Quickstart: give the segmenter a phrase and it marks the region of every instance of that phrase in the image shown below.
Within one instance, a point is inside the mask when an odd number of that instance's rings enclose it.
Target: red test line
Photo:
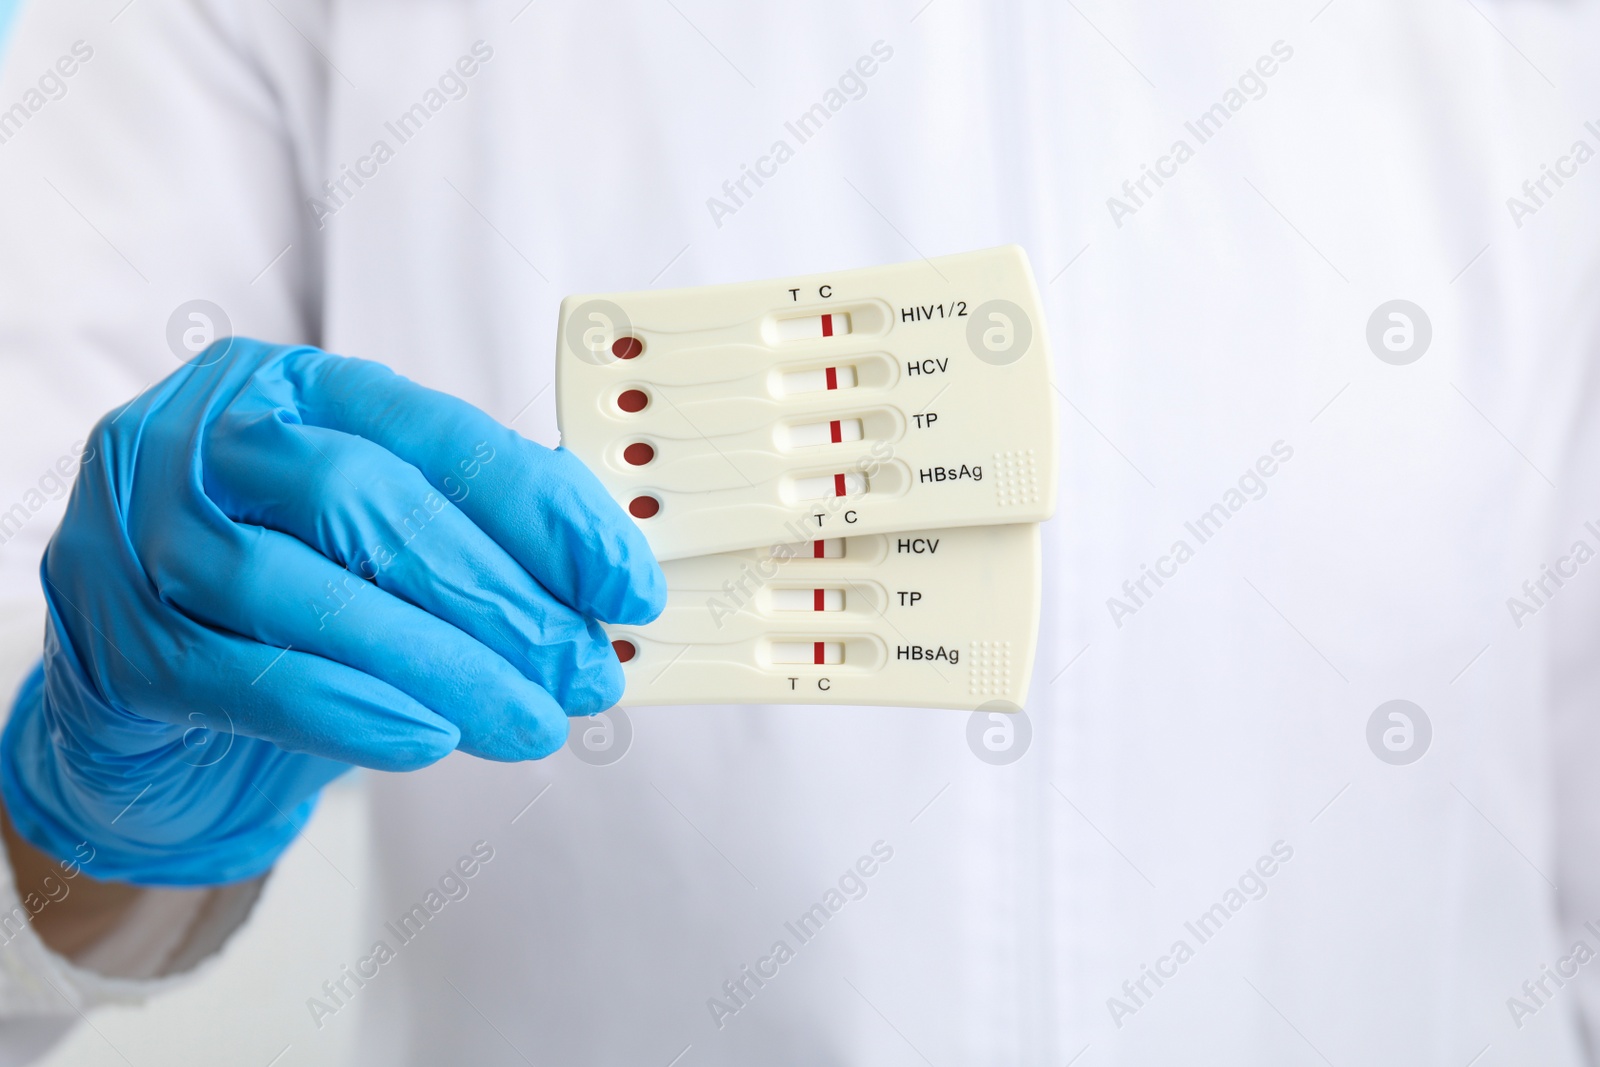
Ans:
[[[825,558],[825,541],[820,539],[814,541],[813,548],[814,558]]]
[[[834,475],[834,481],[835,495],[841,497],[846,496],[846,489],[845,476],[842,472]]]
[[[831,441],[834,443],[841,443],[842,437],[841,420],[834,420],[830,422],[830,429]]]
[[[825,610],[825,589],[818,588],[814,590],[814,611],[820,612]]]
[[[814,643],[814,664],[822,666],[825,662],[824,642],[819,641]]]
[[[837,368],[829,366],[825,369],[826,387],[827,390],[838,390],[837,373]]]
[[[829,337],[833,336],[833,316],[830,314],[825,314],[821,316],[822,333],[823,337]]]

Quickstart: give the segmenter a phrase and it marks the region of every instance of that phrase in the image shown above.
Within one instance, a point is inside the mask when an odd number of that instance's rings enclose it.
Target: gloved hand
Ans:
[[[422,768],[456,749],[492,760],[534,759],[555,752],[567,735],[566,715],[604,711],[621,695],[624,676],[596,619],[638,624],[656,617],[665,601],[664,579],[639,531],[574,455],[532,444],[463,401],[421,387],[374,363],[241,339],[222,340],[94,428],[68,507],[40,568],[49,609],[43,662],[24,686],[0,742],[0,790],[18,832],[45,853],[64,860],[85,840],[96,850],[91,875],[149,885],[210,885],[252,877],[268,869],[311,812],[319,788],[353,764],[394,771]]]

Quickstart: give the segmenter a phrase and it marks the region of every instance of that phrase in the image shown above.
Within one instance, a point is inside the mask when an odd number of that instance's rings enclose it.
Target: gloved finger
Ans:
[[[270,741],[279,748],[380,770],[409,771],[434,763],[458,747],[461,733],[455,725],[387,682],[329,659],[293,648],[285,650],[212,629],[213,640],[224,642],[225,662],[235,667],[229,676],[201,685],[189,682],[198,706],[184,715],[185,744],[197,754],[196,763],[218,758],[218,739],[208,741],[200,731],[241,734]],[[209,714],[202,700],[209,691],[219,715]],[[248,679],[243,676],[264,658],[266,662]],[[197,670],[188,678],[202,677]]]
[[[378,364],[305,349],[286,357],[282,372],[296,386],[295,400],[306,421],[366,438],[411,464],[560,600],[583,613],[609,622],[642,624],[656,617],[665,605],[665,580],[641,532],[577,458],[563,449],[550,450],[526,440],[465,401],[421,387]]]
[[[68,824],[100,828],[100,846],[113,839],[122,851],[170,850],[192,845],[196,838],[261,837],[262,822],[281,821],[288,837],[304,824],[318,789],[351,769],[351,763],[291,753],[277,744],[248,735],[219,708],[190,713],[197,724],[188,726],[150,720],[140,722],[145,751],[127,752],[95,745],[99,730],[85,737],[82,729],[104,726],[107,716],[101,709],[95,722],[85,724],[76,712],[87,703],[99,703],[71,681],[52,672],[50,702],[43,701],[45,665],[41,664],[20,688],[1,746],[10,749],[0,776],[7,794],[8,812],[22,831],[60,860],[74,856],[73,844],[83,841]],[[95,758],[58,758],[65,750],[85,750],[86,741]],[[41,795],[54,798],[66,809],[50,809],[36,802]],[[74,691],[64,703],[56,698],[63,688]],[[209,866],[218,859],[213,849],[202,861]],[[51,672],[61,665],[46,652]],[[27,779],[19,796],[16,779]],[[400,770],[422,765],[411,761]]]
[[[199,623],[163,600],[149,582],[72,583],[51,579],[54,560],[80,553],[88,524],[64,524],[52,541],[42,568],[46,600],[54,622],[46,631],[46,655],[57,672],[68,672],[84,684],[58,687],[51,697],[65,731],[92,731],[95,750],[141,755],[150,751],[151,729],[179,730],[178,742],[198,751],[212,734],[254,738],[330,760],[387,770],[409,770],[428,765],[452,751],[460,739],[456,727],[393,686],[347,666],[302,651],[271,647]],[[118,628],[114,638],[88,619],[139,618],[141,626]],[[118,710],[132,713],[107,720],[98,702],[115,693]],[[114,762],[106,765],[107,774],[124,774],[127,769]]]
[[[320,427],[286,423],[273,412],[224,415],[208,435],[205,456],[206,493],[230,518],[289,533],[341,566],[460,629],[500,655],[549,692],[568,714],[593,714],[614,705],[624,686],[622,671],[601,627],[555,599],[495,542],[431,487],[419,471],[374,442]]]
[[[461,750],[492,760],[540,759],[560,747],[567,735],[566,715],[551,696],[496,653],[452,625],[350,573],[296,539],[273,530],[237,525],[214,509],[207,517],[155,509],[130,516],[129,529],[145,568],[162,598],[197,620],[267,644],[316,654],[387,682],[458,727]]]
[[[94,840],[97,876],[147,885],[187,886],[214,885],[257,876],[306,824],[322,786],[350,769],[350,759],[386,770],[409,771],[441,758],[455,748],[456,730],[418,706],[422,719],[364,714],[358,694],[354,718],[341,714],[313,723],[295,714],[304,706],[321,715],[352,710],[343,677],[307,684],[296,663],[259,644],[199,627],[167,605],[159,605],[149,630],[170,638],[191,630],[168,648],[174,655],[147,663],[150,690],[171,684],[168,670],[190,668],[206,671],[183,676],[177,699],[169,688],[158,709],[163,719],[144,718],[120,703],[108,707],[73,657],[74,641],[55,623],[47,631],[44,662],[21,690],[0,745],[5,753],[0,781],[18,831],[57,859],[83,859],[79,846]],[[294,722],[308,728],[313,752],[326,748],[339,760],[313,754],[275,728]],[[302,657],[316,676],[331,668],[351,674],[358,689],[382,684],[314,656]],[[264,669],[252,660],[252,651],[272,655]],[[376,696],[411,702],[391,689]],[[385,737],[384,721],[399,728]],[[279,665],[289,670],[267,680]]]

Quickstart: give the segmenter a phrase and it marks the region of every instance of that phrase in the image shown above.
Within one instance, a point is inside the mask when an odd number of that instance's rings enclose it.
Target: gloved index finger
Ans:
[[[578,611],[608,622],[641,624],[657,617],[665,603],[665,580],[643,535],[578,458],[563,449],[550,450],[524,438],[465,401],[418,385],[377,363],[306,349],[289,356],[282,365],[302,417],[307,422],[367,438],[419,469],[433,486],[501,546],[553,595]]]

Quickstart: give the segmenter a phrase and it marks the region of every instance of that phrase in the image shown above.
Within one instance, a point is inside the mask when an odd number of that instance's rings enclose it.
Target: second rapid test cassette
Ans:
[[[932,530],[786,542],[768,548],[676,560],[663,564],[669,594],[662,616],[646,626],[607,626],[627,681],[622,706],[718,703],[866,704],[1014,711],[1024,703],[1032,670],[1041,599],[1039,526],[1024,524]]]
[[[639,524],[660,559],[669,560],[812,537],[824,539],[907,530],[1040,522],[1055,509],[1056,415],[1049,346],[1036,287],[1023,250],[1005,247],[897,265],[704,288],[570,297],[562,303],[556,381],[562,442],[588,465]]]

